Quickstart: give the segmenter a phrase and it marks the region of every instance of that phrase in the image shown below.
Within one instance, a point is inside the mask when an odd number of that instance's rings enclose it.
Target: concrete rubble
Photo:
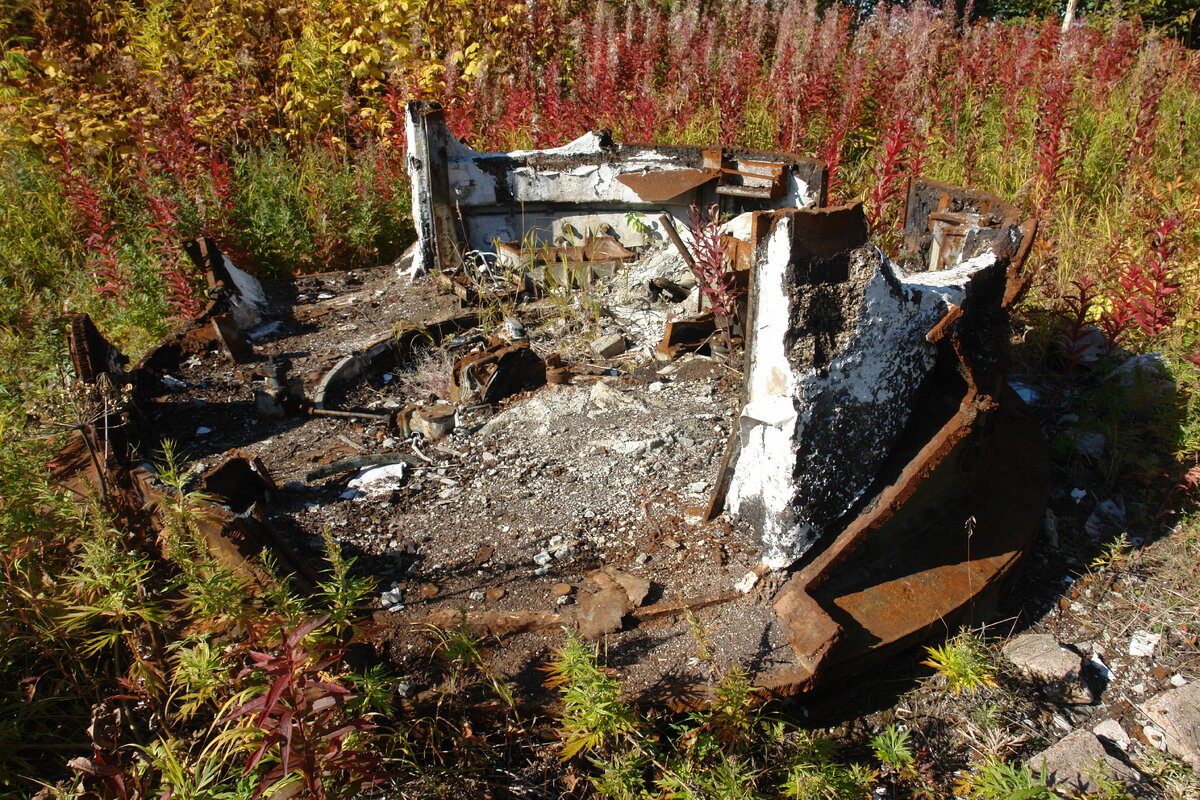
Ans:
[[[1088,793],[1099,790],[1099,781],[1117,781],[1128,786],[1140,781],[1141,775],[1122,760],[1109,753],[1096,735],[1084,729],[1077,729],[1052,746],[1028,759],[1026,765],[1056,791],[1064,796]]]
[[[1045,634],[1023,634],[1007,642],[1002,649],[1004,656],[1020,671],[1037,684],[1051,696],[1065,703],[1091,704],[1097,699],[1084,677],[1082,657],[1058,643],[1052,636]]]
[[[1159,734],[1150,741],[1166,752],[1187,762],[1195,769],[1200,770],[1200,683],[1192,683],[1184,686],[1169,689],[1154,696],[1140,706]]]

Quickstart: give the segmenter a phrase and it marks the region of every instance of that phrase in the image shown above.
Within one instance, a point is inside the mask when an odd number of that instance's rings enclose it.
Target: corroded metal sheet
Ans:
[[[716,175],[710,171],[701,169],[678,169],[626,174],[618,176],[617,180],[628,187],[644,202],[663,202],[673,199],[714,179]]]

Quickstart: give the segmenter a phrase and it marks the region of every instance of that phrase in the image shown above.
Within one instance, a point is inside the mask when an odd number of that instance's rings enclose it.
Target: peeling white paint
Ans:
[[[757,267],[755,341],[747,374],[747,402],[739,421],[741,447],[726,499],[731,512],[751,515],[762,539],[764,562],[779,569],[802,555],[819,536],[837,533],[821,527],[851,510],[867,490],[876,471],[837,469],[848,458],[882,464],[895,438],[907,424],[914,395],[936,360],[936,347],[925,339],[927,333],[948,312],[950,304],[961,305],[975,274],[996,262],[993,253],[983,254],[952,269],[903,278],[881,252],[873,250],[879,266],[864,288],[858,308],[844,310],[855,326],[841,336],[836,353],[828,363],[796,374],[785,352],[792,294],[784,284],[791,261],[791,221],[786,216],[775,225]],[[812,443],[843,432],[862,447],[858,453],[812,451]],[[840,503],[816,519],[801,498],[818,496]]]
[[[747,403],[739,419],[740,452],[727,494],[727,505],[734,514],[743,513],[750,502],[755,503],[763,542],[782,542],[805,533],[794,529],[792,473],[795,463],[795,432],[798,416],[794,396],[795,377],[783,348],[788,326],[788,295],[783,284],[791,256],[792,222],[787,216],[779,221],[769,235],[765,257],[758,264],[754,342],[747,378]],[[765,559],[778,558],[782,553],[766,551]]]

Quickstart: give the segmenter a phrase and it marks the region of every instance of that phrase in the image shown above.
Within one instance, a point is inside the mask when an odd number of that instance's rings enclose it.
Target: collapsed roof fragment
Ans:
[[[149,464],[161,437],[183,435],[219,463],[199,477],[204,488],[226,499],[207,534],[214,553],[266,581],[247,556],[268,547],[309,581],[316,579],[303,552],[317,515],[370,554],[359,526],[388,524],[403,547],[382,568],[396,578],[370,635],[389,654],[412,645],[400,627],[457,619],[503,638],[512,675],[524,674],[547,636],[570,624],[641,666],[645,691],[690,671],[687,612],[705,613],[723,657],[749,668],[757,685],[776,692],[802,691],[886,652],[988,608],[1039,528],[1049,480],[1039,430],[1004,384],[1007,309],[1020,292],[1020,267],[1035,227],[996,197],[917,178],[909,187],[902,255],[893,262],[871,243],[860,205],[826,207],[824,164],[796,156],[728,149],[617,145],[601,131],[554,150],[478,154],[452,137],[436,104],[411,103],[407,118],[417,240],[400,271],[316,277],[263,287],[203,240],[188,247],[212,285],[210,307],[126,372],[114,350],[82,316],[72,327],[71,347],[81,381],[128,387],[126,402],[80,433],[54,468],[62,483],[91,485],[151,528],[162,524],[142,512],[167,496]],[[238,424],[205,439],[179,422],[181,408]],[[696,268],[708,235],[729,305],[713,306],[712,273]],[[691,210],[716,206],[721,218],[706,224]],[[508,467],[514,461],[505,495],[489,488]],[[685,706],[703,699],[688,693],[670,699]],[[281,492],[271,473],[293,478]]]

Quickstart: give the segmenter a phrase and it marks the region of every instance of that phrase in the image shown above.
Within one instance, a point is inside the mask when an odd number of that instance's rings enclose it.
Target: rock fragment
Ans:
[[[1052,635],[1031,633],[1021,635],[1006,643],[1002,649],[1004,656],[1019,670],[1046,690],[1047,694],[1065,703],[1074,704],[1089,704],[1095,701],[1094,694],[1083,679],[1081,656],[1060,645]]]
[[[1138,782],[1142,777],[1136,770],[1108,753],[1096,735],[1085,729],[1076,729],[1054,745],[1029,759],[1025,764],[1036,774],[1040,774],[1046,783],[1060,793],[1076,793],[1085,794],[1099,789],[1098,780],[1119,781],[1129,784]]]
[[[592,342],[591,347],[592,351],[601,358],[612,358],[625,352],[627,348],[627,343],[624,337],[620,334],[611,334],[602,337]]]
[[[1161,638],[1161,635],[1142,630],[1135,631],[1130,641],[1129,650],[1129,655],[1140,658],[1148,658],[1153,657],[1156,648]]]
[[[1161,742],[1153,742],[1166,752],[1187,762],[1195,769],[1200,769],[1200,684],[1193,683],[1180,687],[1169,689],[1153,697],[1141,705],[1141,709],[1162,733]]]
[[[1093,727],[1093,733],[1102,740],[1107,740],[1111,742],[1122,750],[1127,750],[1131,742],[1131,739],[1119,722],[1114,719],[1107,719]]]

